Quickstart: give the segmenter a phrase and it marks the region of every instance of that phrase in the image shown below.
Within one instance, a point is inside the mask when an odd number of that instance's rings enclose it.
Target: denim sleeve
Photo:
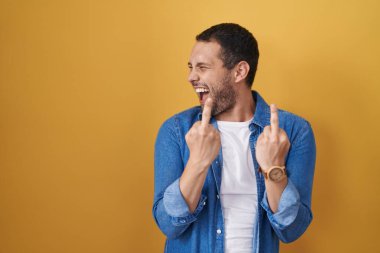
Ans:
[[[195,221],[206,203],[206,196],[202,194],[195,212],[191,213],[183,197],[179,187],[179,179],[184,169],[184,164],[182,159],[180,145],[182,140],[176,132],[175,118],[171,118],[162,125],[158,133],[155,145],[154,159],[155,175],[154,203],[153,204],[153,215],[157,225],[164,234],[170,239],[177,238],[189,227],[191,223]]]
[[[313,218],[311,208],[311,198],[316,156],[316,148],[314,136],[310,124],[305,121],[303,126],[291,145],[286,163],[288,178],[288,183],[281,196],[277,212],[273,213],[270,208],[267,199],[267,195],[265,191],[261,204],[265,210],[268,218],[274,230],[281,241],[288,243],[298,239],[306,230]]]

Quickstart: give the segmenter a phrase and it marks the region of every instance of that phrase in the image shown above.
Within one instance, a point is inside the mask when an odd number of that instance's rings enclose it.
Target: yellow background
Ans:
[[[212,25],[222,22],[236,22],[248,28],[257,37],[261,54],[257,76],[254,86],[269,102],[307,118],[312,124],[317,142],[317,162],[313,195],[314,220],[302,238],[292,244],[282,246],[282,252],[375,252],[379,249],[377,231],[380,225],[379,182],[380,172],[379,124],[380,36],[380,2],[376,0],[270,1],[139,1],[27,0],[23,1],[0,0],[0,253],[163,252],[164,237],[154,223],[151,213],[153,190],[153,146],[158,128],[165,119],[177,112],[197,104],[196,97],[187,81],[187,61],[196,34]]]

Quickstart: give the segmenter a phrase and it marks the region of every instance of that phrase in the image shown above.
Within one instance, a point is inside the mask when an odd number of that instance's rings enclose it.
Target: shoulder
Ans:
[[[288,111],[279,108],[278,110],[279,124],[281,128],[289,132],[300,129],[308,125],[310,125],[308,121],[300,116]],[[271,113],[270,106],[265,100],[257,91],[253,91],[253,97],[256,103],[255,121],[259,124],[264,127],[270,125],[270,121]]]
[[[189,127],[189,128],[198,120],[198,116],[201,111],[201,107],[200,106],[196,106],[191,108],[190,108],[175,114],[170,117],[164,121],[161,127],[180,128],[184,128]]]
[[[159,133],[166,132],[170,132],[171,134],[180,135],[187,132],[196,121],[198,120],[199,114],[201,112],[201,108],[200,106],[197,106],[193,107],[177,113],[171,116],[163,122],[160,128]]]
[[[294,113],[285,110],[279,109],[278,111],[279,119],[279,123],[281,128],[284,129],[288,136],[290,141],[294,144],[301,140],[304,136],[309,134],[313,134],[311,125],[309,121],[302,117]]]
[[[279,109],[278,112],[280,122],[285,126],[283,127],[292,127],[301,128],[311,124],[306,120],[306,119],[294,113],[281,109]]]

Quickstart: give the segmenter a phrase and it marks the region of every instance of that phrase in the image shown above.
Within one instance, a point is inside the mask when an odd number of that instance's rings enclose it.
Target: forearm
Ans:
[[[181,192],[188,206],[191,213],[193,213],[198,205],[201,194],[202,189],[206,178],[209,165],[196,162],[193,162],[190,158],[180,179],[179,183]]]
[[[153,207],[153,215],[156,222],[156,223],[160,229],[167,237],[167,238],[172,239],[179,237],[188,227],[191,223],[191,222],[182,223],[181,224],[180,219],[176,218],[173,220],[173,216],[169,215],[166,210],[163,202],[161,198],[159,201],[156,201]]]
[[[280,240],[287,243],[295,240],[301,236],[306,230],[312,220],[311,201],[311,197],[316,154],[316,149],[314,136],[309,123],[304,121],[304,125],[300,127],[296,134],[297,138],[292,140],[292,147],[289,152],[285,165],[287,169],[287,179],[284,183],[285,188],[279,187],[274,187],[266,182],[266,189],[262,200],[261,205],[265,210],[268,218],[273,228]]]
[[[300,237],[309,225],[312,219],[312,214],[310,208],[310,204],[303,202],[300,198],[299,192],[295,186],[290,178],[288,178],[286,187],[283,191],[279,202],[278,203],[277,211],[274,213],[271,208],[269,204],[269,197],[267,196],[268,192],[266,189],[264,196],[262,200],[261,206],[266,210],[267,216],[272,226],[280,240],[284,242],[290,242],[295,240]],[[307,188],[306,184],[303,188]]]
[[[195,208],[193,212],[190,211],[189,207],[181,192],[179,183],[180,181],[180,177],[172,183],[162,192],[155,194],[155,198],[154,202],[153,213],[157,224],[161,230],[167,237],[171,239],[176,238],[182,234],[186,230],[190,224],[196,220],[198,216],[202,211],[205,205],[203,204],[206,202],[207,196],[203,194],[201,194],[198,204]],[[157,183],[157,177],[156,180]]]
[[[267,195],[267,200],[270,208],[273,213],[276,213],[278,210],[278,208],[281,196],[288,183],[288,179],[285,175],[284,179],[279,182],[269,181],[271,180],[267,179],[266,178],[265,183]]]

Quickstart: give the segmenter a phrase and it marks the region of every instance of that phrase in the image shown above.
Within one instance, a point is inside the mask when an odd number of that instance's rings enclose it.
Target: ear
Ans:
[[[235,82],[237,83],[243,81],[247,76],[250,69],[250,68],[249,64],[245,61],[240,61],[235,67]]]

